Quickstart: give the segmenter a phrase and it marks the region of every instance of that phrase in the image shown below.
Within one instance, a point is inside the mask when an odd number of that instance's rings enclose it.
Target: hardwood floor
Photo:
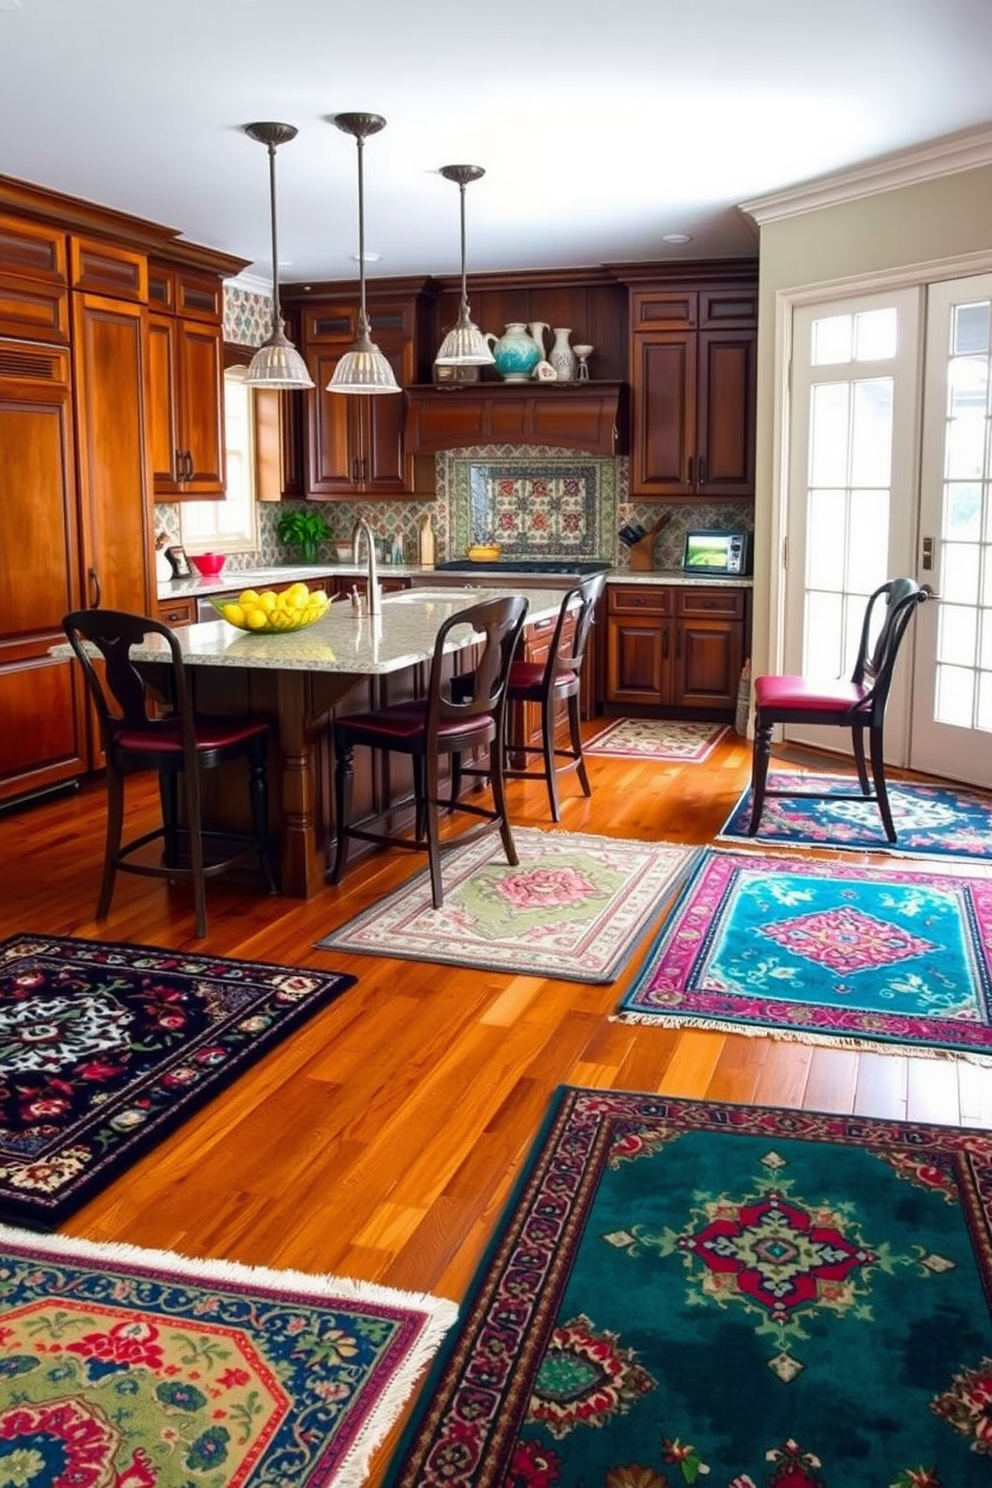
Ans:
[[[992,1070],[959,1060],[901,1057],[703,1031],[676,1031],[608,1021],[638,957],[613,985],[597,986],[318,951],[314,942],[424,865],[409,855],[378,856],[308,903],[268,897],[214,880],[208,887],[209,935],[196,942],[189,890],[122,874],[107,922],[93,921],[105,821],[101,786],[0,815],[0,936],[32,931],[113,939],[354,972],[359,983],[295,1033],[64,1225],[68,1233],[268,1266],[343,1273],[408,1289],[461,1298],[556,1086],[565,1083],[992,1127]],[[750,748],[730,733],[706,764],[681,766],[589,756],[592,799],[579,797],[574,776],[563,783],[563,829],[706,844],[721,827],[749,776]],[[544,787],[513,782],[509,788],[512,815],[520,824],[549,825]],[[152,816],[153,797],[135,792],[135,817]]]

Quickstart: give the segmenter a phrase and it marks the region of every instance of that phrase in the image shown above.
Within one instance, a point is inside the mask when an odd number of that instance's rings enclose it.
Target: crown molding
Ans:
[[[802,184],[739,203],[740,209],[752,217],[760,226],[804,214],[821,208],[843,204],[886,191],[992,164],[992,125],[945,135],[923,145],[886,154],[855,168],[814,178]]]
[[[263,296],[271,301],[272,295],[272,283],[271,279],[243,271],[225,281],[227,285],[254,294]]]

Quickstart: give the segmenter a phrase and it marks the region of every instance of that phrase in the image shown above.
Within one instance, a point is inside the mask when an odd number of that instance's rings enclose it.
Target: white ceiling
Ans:
[[[458,188],[436,173],[446,162],[480,163],[487,174],[467,192],[469,272],[754,253],[757,238],[736,204],[949,133],[992,122],[992,0],[488,0],[0,0],[0,171],[181,229],[186,238],[251,259],[255,276],[270,276],[267,152],[240,132],[244,122],[271,119],[296,124],[300,135],[277,156],[280,276],[284,280],[351,278],[357,273],[356,146],[327,117],[349,109],[382,113],[389,125],[365,146],[366,250],[382,255],[367,274],[452,273],[459,269]],[[690,245],[670,248],[661,239],[673,231],[693,234]]]

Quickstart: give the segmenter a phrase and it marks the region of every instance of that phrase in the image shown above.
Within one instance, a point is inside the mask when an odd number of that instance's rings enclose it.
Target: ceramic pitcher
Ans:
[[[496,369],[505,381],[527,381],[537,364],[542,358],[542,350],[522,322],[507,323],[503,336],[498,338],[492,333],[484,333],[493,353]]]
[[[528,326],[529,333],[539,347],[541,359],[545,359],[546,355],[545,332],[551,329],[549,323],[539,322],[531,322]]]

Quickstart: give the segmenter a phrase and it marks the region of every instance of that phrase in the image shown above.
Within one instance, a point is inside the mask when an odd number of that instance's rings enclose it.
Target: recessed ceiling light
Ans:
[[[669,233],[662,236],[662,241],[666,243],[675,245],[689,243],[692,239],[692,235],[685,233]]]
[[[375,263],[381,261],[381,254],[366,250],[363,256],[365,263]],[[355,262],[359,262],[359,254],[355,253],[350,256]]]

